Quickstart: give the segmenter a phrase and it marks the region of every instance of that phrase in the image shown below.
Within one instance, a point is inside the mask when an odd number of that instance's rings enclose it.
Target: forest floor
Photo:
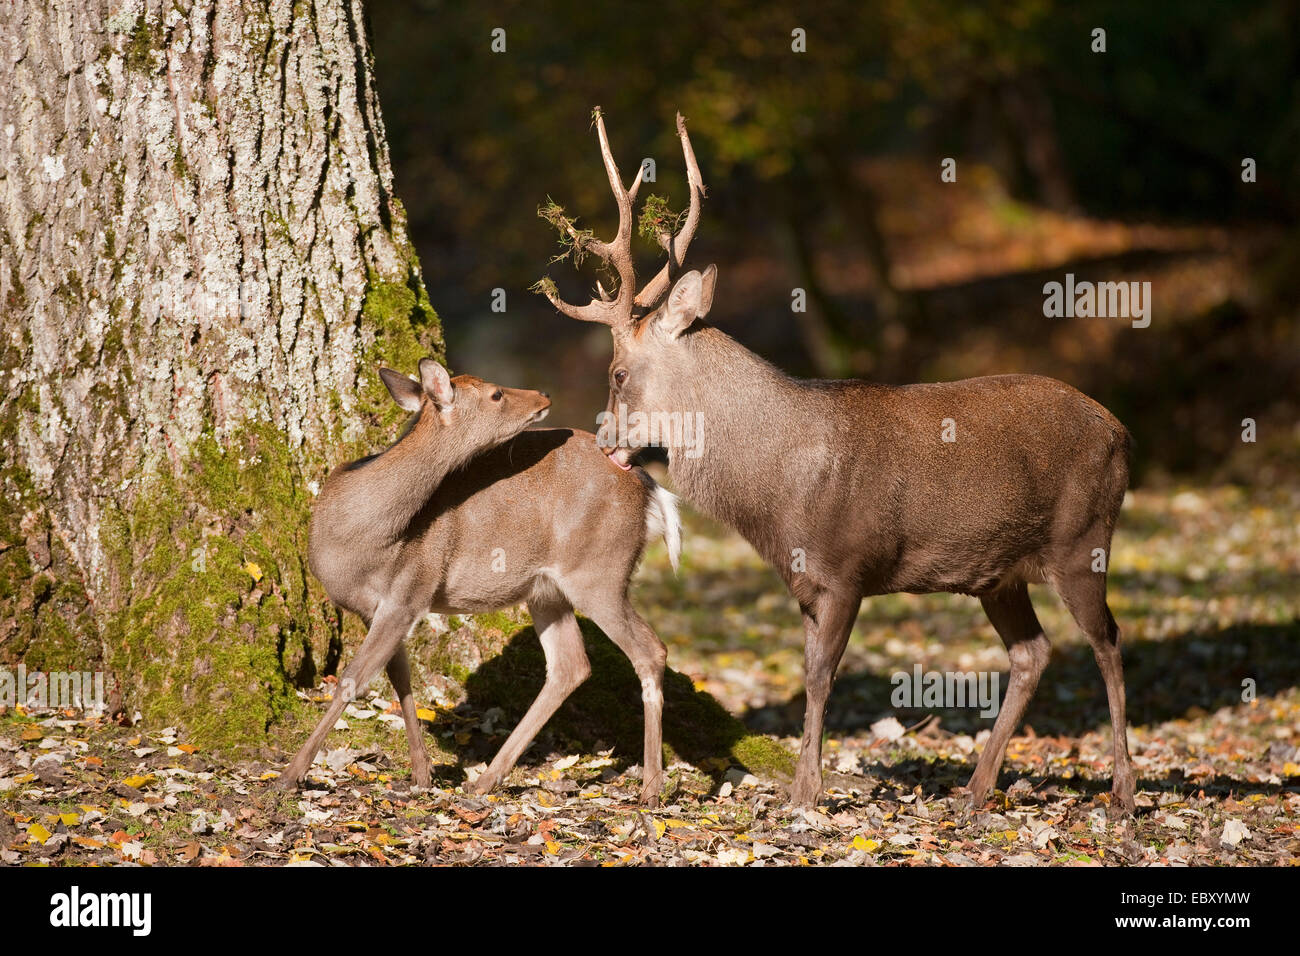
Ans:
[[[825,749],[826,796],[815,811],[792,810],[785,802],[785,781],[755,775],[725,756],[672,762],[662,809],[639,809],[637,756],[545,731],[503,788],[483,799],[463,794],[461,769],[442,766],[430,791],[411,788],[401,719],[380,691],[352,706],[300,792],[286,795],[269,786],[286,756],[268,753],[233,760],[194,748],[174,729],[11,709],[0,716],[0,861],[9,864],[371,865],[524,863],[542,865],[1300,865],[1300,491],[1225,487],[1131,492],[1112,554],[1110,603],[1122,628],[1138,811],[1129,819],[1109,818],[1110,732],[1102,684],[1086,643],[1051,593],[1039,588],[1034,599],[1055,653],[1007,757],[996,794],[970,813],[961,792],[992,721],[974,709],[893,708],[894,675],[922,670],[997,673],[1005,691],[1007,656],[973,598],[893,595],[865,602],[832,696]],[[750,726],[796,750],[802,715],[802,634],[796,609],[773,572],[737,537],[692,516],[682,570],[674,576],[660,545],[652,548],[639,574],[635,598],[669,647],[669,662]],[[511,729],[499,709],[430,710],[429,738],[471,748],[474,761],[489,755]],[[308,696],[308,717],[323,708],[324,688]]]

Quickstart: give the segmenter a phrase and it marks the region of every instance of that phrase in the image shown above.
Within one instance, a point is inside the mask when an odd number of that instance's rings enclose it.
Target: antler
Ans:
[[[584,306],[575,306],[560,299],[552,282],[543,279],[537,287],[559,311],[575,319],[598,322],[612,326],[620,323],[631,311],[636,280],[631,248],[633,217],[633,203],[642,181],[643,170],[639,168],[631,189],[623,189],[620,174],[610,148],[601,109],[597,107],[594,112],[602,155],[611,188],[619,208],[619,225],[615,238],[609,242],[603,242],[577,229],[570,220],[561,213],[543,214],[568,236],[579,258],[588,253],[596,255],[614,268],[619,276],[617,296],[612,298],[598,285],[601,295]]]
[[[660,245],[668,252],[668,260],[656,275],[635,297],[634,304],[637,309],[647,311],[654,308],[668,289],[672,278],[680,269],[699,223],[702,199],[706,191],[686,128],[684,117],[679,111],[676,116],[676,127],[682,146],[687,173],[690,198],[689,210],[682,228],[676,235],[666,232],[659,234]]]
[[[633,205],[643,179],[644,167],[639,168],[631,187],[625,190],[609,145],[602,112],[598,106],[594,111],[602,156],[611,188],[619,208],[619,224],[615,239],[603,242],[580,230],[556,207],[539,210],[539,214],[548,219],[565,235],[573,247],[577,262],[586,254],[594,254],[615,269],[619,278],[617,294],[613,297],[597,282],[599,297],[582,306],[576,306],[561,300],[552,281],[543,278],[536,286],[560,312],[572,318],[615,326],[628,324],[654,307],[666,291],[672,278],[680,268],[699,223],[700,205],[705,189],[682,115],[677,113],[677,130],[682,142],[691,194],[689,211],[682,229],[675,235],[665,230],[658,236],[660,244],[668,253],[668,261],[651,281],[635,296],[636,279],[632,250]]]

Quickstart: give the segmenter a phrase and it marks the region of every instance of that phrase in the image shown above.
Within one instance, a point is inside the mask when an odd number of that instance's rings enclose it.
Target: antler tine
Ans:
[[[628,191],[629,202],[634,203],[641,184],[642,184],[645,170],[643,165],[638,165],[638,170],[633,182]]]
[[[618,320],[618,312],[612,308],[614,301],[593,300],[585,306],[575,306],[563,301],[553,289],[545,287],[540,290],[556,309],[568,317],[579,320],[599,323],[614,326]]]
[[[684,116],[679,112],[676,117],[677,131],[682,144],[690,193],[690,204],[686,219],[681,230],[676,235],[660,240],[668,255],[668,260],[655,277],[635,296],[634,307],[642,312],[654,307],[668,289],[671,280],[680,268],[699,224],[702,198],[706,191],[695,155],[687,131]]]
[[[631,304],[636,285],[636,280],[632,255],[633,198],[640,186],[642,171],[640,166],[630,191],[623,187],[620,173],[612,154],[608,139],[602,111],[596,109],[596,120],[599,143],[610,186],[619,209],[619,224],[615,239],[610,243],[598,242],[589,243],[589,250],[615,267],[620,281],[616,300],[624,309]]]
[[[600,297],[583,306],[574,306],[561,300],[551,284],[542,283],[541,290],[556,309],[572,318],[603,323],[612,326],[630,321],[636,281],[632,251],[633,203],[642,181],[644,169],[640,166],[630,189],[624,189],[609,143],[602,112],[597,106],[595,113],[599,143],[610,186],[619,209],[619,227],[614,239],[608,242],[588,238],[585,243],[585,251],[595,255],[614,267],[619,277],[617,296],[613,298],[597,283]],[[575,240],[581,240],[580,234],[570,225],[567,230]]]

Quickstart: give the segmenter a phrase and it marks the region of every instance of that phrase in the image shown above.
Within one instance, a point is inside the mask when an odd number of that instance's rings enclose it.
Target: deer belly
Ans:
[[[498,563],[499,570],[494,570],[490,560],[481,567],[464,565],[449,572],[432,597],[429,610],[436,613],[485,613],[520,603],[528,598],[532,581],[510,573]]]
[[[903,592],[920,594],[942,592],[983,595],[1015,581],[1037,582],[1042,580],[1041,559],[1035,554],[1026,554],[1022,547],[999,547],[994,543],[985,542],[983,547],[964,542],[937,550],[910,547],[900,558],[881,593]]]

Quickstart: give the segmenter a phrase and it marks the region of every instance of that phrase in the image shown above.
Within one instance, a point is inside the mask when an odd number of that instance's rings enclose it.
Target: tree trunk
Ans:
[[[380,361],[410,371],[421,354],[442,355],[441,337],[393,189],[389,156],[372,77],[372,56],[359,0],[7,0],[0,9],[0,409],[0,662],[24,661],[30,670],[106,670],[110,704],[159,722],[180,721],[201,745],[257,741],[303,685],[341,653],[341,621],[305,568],[306,523],[313,491],[331,464],[379,445],[397,418],[374,371]]]

